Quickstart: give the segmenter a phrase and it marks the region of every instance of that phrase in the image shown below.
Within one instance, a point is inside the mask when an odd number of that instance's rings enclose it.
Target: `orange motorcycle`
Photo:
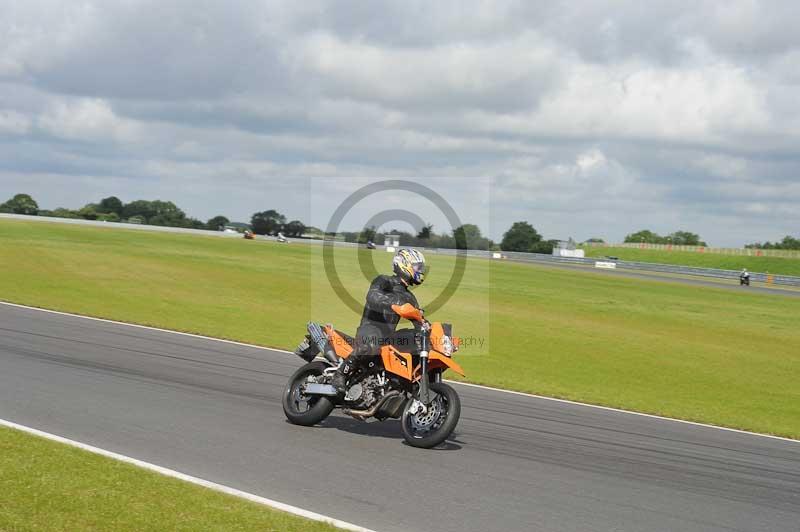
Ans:
[[[391,306],[396,313],[414,324],[413,329],[399,329],[381,347],[379,356],[365,364],[348,377],[347,390],[342,397],[330,383],[337,368],[353,351],[355,339],[327,325],[323,327],[315,323],[308,323],[308,336],[298,353],[307,363],[291,376],[283,394],[283,409],[288,420],[296,425],[310,426],[322,422],[337,407],[342,408],[344,413],[360,420],[374,418],[382,421],[390,418],[401,419],[402,436],[412,447],[431,448],[443,443],[454,430],[460,417],[460,400],[455,390],[442,381],[442,375],[448,368],[464,376],[463,370],[451,357],[459,348],[459,339],[452,336],[452,326],[446,323],[428,322],[421,311],[410,304]]]

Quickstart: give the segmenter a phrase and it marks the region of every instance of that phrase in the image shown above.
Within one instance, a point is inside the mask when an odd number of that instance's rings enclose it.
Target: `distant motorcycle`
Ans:
[[[750,273],[745,269],[744,268],[740,274],[740,286],[747,285],[745,286],[750,286]]]
[[[278,233],[277,237],[276,238],[277,242],[284,243],[289,243],[289,241],[282,233]]]
[[[369,241],[366,244],[366,248],[371,250],[375,250],[376,248],[375,242]]]
[[[255,236],[253,232],[249,230],[246,230],[243,235],[244,239],[252,240],[255,239]]]

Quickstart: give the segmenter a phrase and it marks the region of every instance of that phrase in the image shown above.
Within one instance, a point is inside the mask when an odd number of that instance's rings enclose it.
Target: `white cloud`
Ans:
[[[472,126],[487,131],[568,137],[619,138],[724,144],[731,144],[735,134],[742,133],[758,134],[780,126],[769,116],[764,93],[741,69],[723,64],[691,68],[665,68],[634,62],[611,67],[578,63],[569,68],[565,85],[543,98],[538,108],[526,113],[493,116],[486,112],[473,113]]]
[[[72,140],[104,142],[108,140],[119,142],[128,142],[137,140],[140,134],[141,127],[133,121],[116,115],[107,101],[100,99],[81,99],[74,101],[57,101],[37,119],[38,126],[45,131],[55,136]]]
[[[796,2],[738,0],[727,3],[604,1],[588,3],[564,2],[316,2],[233,0],[227,3],[146,0],[62,2],[36,0],[0,3],[0,194],[12,194],[27,172],[47,197],[96,199],[100,191],[170,197],[198,216],[215,215],[224,207],[238,218],[267,200],[289,205],[309,192],[302,180],[313,177],[336,179],[345,188],[381,177],[408,177],[441,184],[440,178],[490,178],[496,182],[493,237],[516,219],[528,219],[552,234],[580,236],[589,231],[614,239],[649,223],[662,232],[686,224],[712,242],[740,243],[746,231],[771,231],[754,239],[774,238],[798,228],[800,213],[786,207],[800,200],[800,104],[797,99],[800,34],[796,30]],[[444,185],[453,199],[469,211],[470,185],[456,186]],[[222,182],[251,191],[227,195]]]
[[[359,40],[346,41],[328,33],[317,33],[304,40],[294,59],[300,60],[323,85],[329,85],[333,94],[394,105],[420,105],[427,108],[439,106],[464,106],[498,108],[534,106],[541,93],[558,80],[559,68],[554,49],[534,34],[523,34],[515,39],[486,43],[455,42],[424,48],[417,47],[387,48]]]
[[[21,113],[11,110],[6,110],[0,109],[0,134],[24,135],[30,130],[31,122],[27,116]]]
[[[747,159],[740,157],[733,157],[722,154],[704,154],[695,159],[694,164],[702,171],[708,172],[712,175],[723,178],[746,179],[751,175],[751,170]]]
[[[51,66],[57,61],[60,54],[83,40],[91,40],[95,29],[91,26],[97,15],[97,7],[90,2],[75,2],[65,3],[36,0],[21,2],[4,2],[0,9],[0,77],[25,79],[33,71]]]

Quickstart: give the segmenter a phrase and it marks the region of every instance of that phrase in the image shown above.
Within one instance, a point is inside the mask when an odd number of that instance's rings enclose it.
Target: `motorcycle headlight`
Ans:
[[[453,343],[451,337],[444,335],[446,336],[442,336],[441,345],[443,353],[446,357],[451,357],[453,352]]]

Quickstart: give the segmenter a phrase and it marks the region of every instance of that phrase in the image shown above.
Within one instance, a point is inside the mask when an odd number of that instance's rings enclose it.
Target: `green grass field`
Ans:
[[[800,330],[797,326],[800,299],[606,275],[476,259],[469,261],[464,281],[450,302],[433,317],[453,322],[456,334],[484,338],[489,344],[464,348],[457,356],[473,382],[674,417],[800,438]],[[2,220],[0,224],[0,299],[20,303],[291,349],[303,335],[306,320],[331,321],[344,330],[352,330],[359,319],[336,298],[321,270],[320,247],[204,237]],[[362,298],[367,286],[351,250],[340,250],[336,260],[346,288]],[[453,258],[432,256],[432,274],[417,294],[421,301],[429,301],[442,289],[453,266]],[[389,255],[374,251],[376,260],[388,266]]]
[[[69,446],[0,426],[0,530],[6,531],[231,531],[302,532],[339,530],[332,526],[300,518],[231,496],[164,476]]]
[[[769,273],[784,275],[800,276],[800,259],[794,258],[741,256],[682,251],[653,250],[621,247],[586,247],[585,252],[587,257],[595,257],[616,256],[622,260],[668,264],[672,264],[732,270],[739,270],[746,268],[753,272]]]

